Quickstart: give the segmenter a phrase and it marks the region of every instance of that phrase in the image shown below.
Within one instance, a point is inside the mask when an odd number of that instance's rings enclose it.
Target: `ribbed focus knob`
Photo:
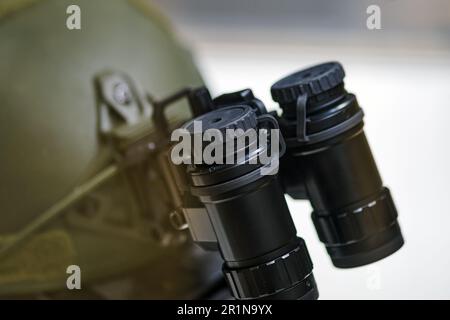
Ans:
[[[256,129],[257,125],[257,116],[254,110],[250,106],[244,105],[232,105],[234,106],[225,107],[209,112],[190,121],[183,126],[186,129],[193,134],[203,133],[205,131],[209,129],[217,129],[221,131],[224,137],[227,129],[241,129],[245,131],[249,129]],[[196,132],[195,122],[201,123],[201,132]]]
[[[368,264],[384,258],[390,255],[403,246],[404,242],[397,218],[397,212],[394,204],[388,189],[384,188],[380,193],[371,199],[367,199],[364,206],[347,208],[337,212],[322,213],[314,212],[312,216],[321,241],[325,244],[328,252],[333,263],[336,267],[343,268],[356,267]]]
[[[316,212],[312,214],[313,221],[318,232],[319,237],[321,241],[328,245],[340,245],[352,242],[359,241],[372,235],[380,232],[392,225],[397,219],[397,211],[390,195],[389,191],[386,187],[380,195],[365,205],[357,208],[350,208],[339,213],[322,215]]]
[[[232,269],[224,268],[224,272],[235,297],[239,299],[251,299],[260,298],[274,294],[293,287],[305,281],[305,295],[311,290],[316,290],[314,280],[308,281],[308,277],[312,274],[313,265],[303,240],[299,239],[299,246],[295,249],[287,254],[270,262],[249,268],[237,269]]]
[[[314,66],[289,75],[278,81],[271,87],[271,93],[273,100],[280,104],[290,103],[296,101],[299,96],[306,94],[311,97],[317,95],[337,86],[342,83],[345,76],[344,70],[341,64],[337,62],[330,62]]]

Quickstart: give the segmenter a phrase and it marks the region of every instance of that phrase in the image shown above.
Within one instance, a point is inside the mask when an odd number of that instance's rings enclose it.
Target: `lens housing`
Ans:
[[[336,62],[330,62],[309,68],[286,77],[274,84],[271,89],[273,99],[278,102],[283,110],[279,123],[287,145],[287,152],[290,156],[290,162],[284,164],[281,174],[290,176],[282,180],[292,182],[286,189],[287,193],[302,187],[295,184],[304,184],[314,210],[312,217],[320,239],[325,244],[334,266],[344,268],[361,266],[384,258],[396,251],[403,245],[403,239],[397,219],[397,212],[389,191],[383,184],[369,146],[363,131],[363,113],[357,102],[356,97],[345,90],[343,81],[345,74],[341,65]]]
[[[207,209],[209,219],[215,234],[224,263],[223,270],[234,296],[239,299],[317,299],[318,293],[312,270],[312,263],[303,240],[297,237],[297,233],[276,174],[268,175],[261,174],[267,165],[260,162],[250,165],[252,157],[257,157],[266,151],[267,146],[259,146],[251,153],[249,146],[256,142],[249,139],[244,146],[249,152],[239,153],[237,146],[232,152],[235,160],[233,164],[207,164],[203,163],[189,166],[188,170],[192,186],[191,191],[193,195],[197,196]],[[258,131],[267,124],[278,127],[275,119],[267,114],[258,116],[254,108],[246,105],[234,105],[218,109],[190,121],[183,126],[194,136],[199,133],[194,132],[194,121],[202,122],[202,131],[212,128],[225,132],[229,129],[253,129]],[[279,157],[277,153],[271,157]]]

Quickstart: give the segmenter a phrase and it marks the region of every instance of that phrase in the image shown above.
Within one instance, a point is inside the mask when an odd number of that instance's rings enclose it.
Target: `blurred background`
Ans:
[[[233,0],[221,1],[199,0],[165,0],[155,3],[171,20],[179,36],[191,50],[213,95],[249,87],[272,109],[276,107],[271,99],[269,90],[272,83],[287,74],[310,65],[331,60],[341,61],[346,71],[346,86],[349,91],[355,93],[365,112],[366,132],[385,184],[390,188],[399,211],[399,218],[406,244],[399,252],[370,266],[346,270],[334,268],[323,246],[319,241],[310,218],[311,208],[307,202],[288,200],[299,233],[306,241],[315,266],[314,272],[322,299],[450,299],[450,231],[450,210],[447,202],[450,196],[450,145],[448,141],[450,132],[450,1],[444,0],[325,1],[321,0]],[[367,26],[367,9],[371,4],[380,7],[381,29],[370,30]]]

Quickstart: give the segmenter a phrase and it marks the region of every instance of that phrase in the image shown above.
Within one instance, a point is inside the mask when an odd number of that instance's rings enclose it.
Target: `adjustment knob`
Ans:
[[[199,134],[209,129],[217,129],[221,131],[224,137],[226,136],[226,129],[241,129],[245,131],[249,129],[257,129],[257,116],[254,110],[250,106],[244,105],[232,105],[234,106],[225,107],[209,112],[190,121],[184,125],[184,128],[192,134]],[[195,132],[194,122],[200,122],[202,125],[202,132]]]
[[[317,299],[318,293],[314,278],[312,272],[313,266],[303,239],[298,238],[298,247],[281,257],[267,263],[247,268],[235,269],[224,267],[224,271],[226,278],[235,297],[239,299],[260,299],[264,298],[271,299],[299,299],[304,300]]]
[[[343,83],[345,73],[341,64],[337,62],[328,62],[311,67],[297,72],[287,76],[276,82],[271,88],[271,93],[273,100],[281,105],[289,103],[295,102],[299,96],[306,94],[310,97],[318,95],[326,91]]]

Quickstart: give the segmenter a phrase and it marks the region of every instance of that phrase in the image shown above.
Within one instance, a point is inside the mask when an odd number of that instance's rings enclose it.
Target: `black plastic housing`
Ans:
[[[318,293],[312,270],[312,263],[303,240],[297,237],[295,227],[285,200],[284,193],[279,183],[277,175],[263,175],[261,170],[265,165],[261,163],[250,164],[250,159],[265,150],[259,148],[256,154],[246,154],[240,159],[236,149],[236,164],[190,165],[188,169],[192,184],[191,193],[198,197],[205,207],[224,262],[223,270],[232,292],[237,299],[317,299]],[[270,115],[256,115],[262,109],[244,105],[223,107],[197,118],[183,126],[191,132],[193,121],[202,121],[204,128],[214,127],[220,130],[228,128],[246,128],[253,127],[256,131],[266,122],[277,123]],[[240,111],[243,116],[237,116]],[[254,142],[249,141],[247,146]]]
[[[343,80],[345,74],[340,63],[332,62],[309,68],[291,75],[274,84],[271,89],[274,100],[280,103],[283,113],[279,120],[281,129],[286,141],[288,156],[282,165],[282,173],[285,191],[295,198],[302,198],[302,184],[306,189],[306,193],[314,210],[312,217],[320,239],[325,245],[334,265],[342,268],[355,267],[371,263],[388,256],[399,249],[403,244],[403,239],[397,219],[397,211],[388,189],[384,187],[368,143],[363,131],[363,113],[357,102],[356,97],[345,90]]]

